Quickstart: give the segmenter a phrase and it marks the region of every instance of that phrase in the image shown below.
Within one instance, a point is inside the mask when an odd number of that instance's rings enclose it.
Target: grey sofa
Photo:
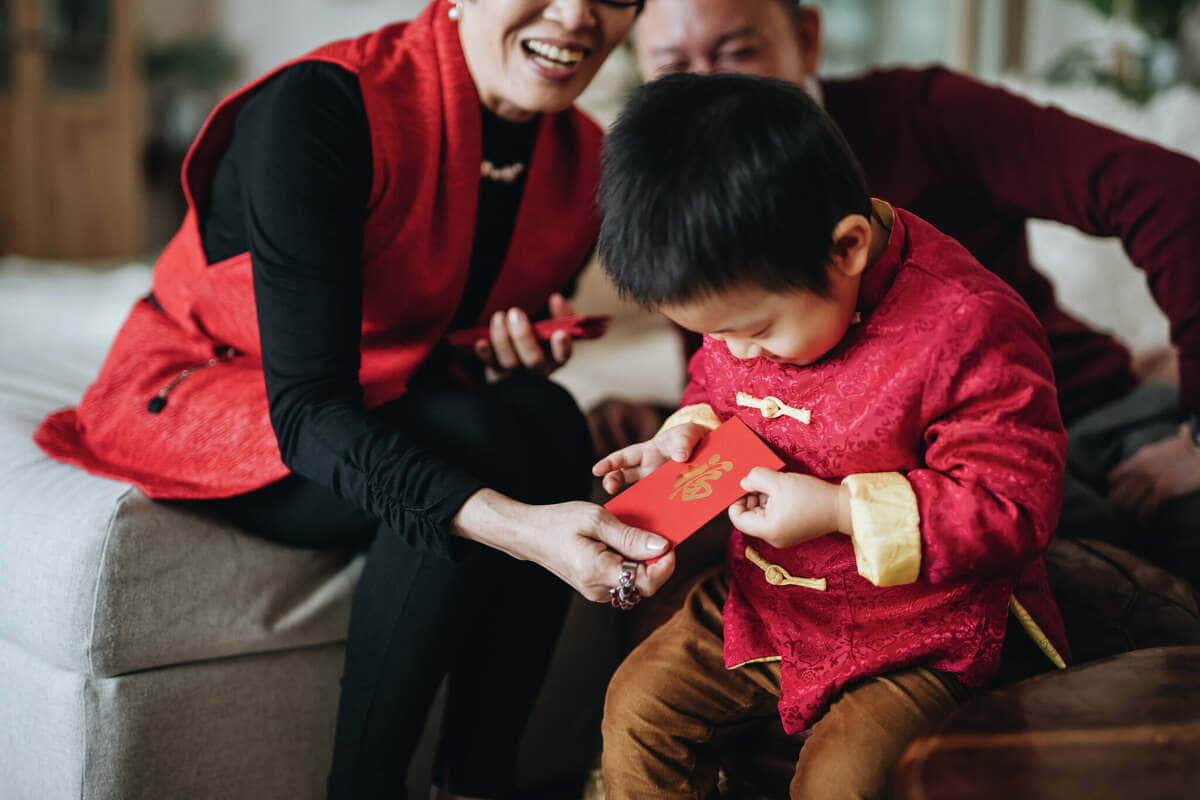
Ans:
[[[47,411],[76,402],[99,367],[112,333],[150,278],[145,266],[98,272],[0,259],[0,606],[0,799],[17,800],[168,798],[297,799],[324,797],[350,597],[362,564],[353,554],[299,551],[263,542],[225,524],[150,500],[127,484],[99,478],[45,457],[30,438]],[[523,750],[520,779],[531,786],[586,768],[596,746],[596,723],[605,682],[620,647],[615,617],[604,608],[582,604],[575,606]],[[432,724],[412,769],[412,796],[420,798],[436,727]]]
[[[110,340],[131,304],[150,285],[147,266],[98,271],[9,259],[0,266],[0,800],[138,800],[145,798],[300,800],[324,796],[350,597],[361,565],[352,554],[298,551],[263,542],[227,525],[151,501],[128,485],[92,476],[45,457],[30,438],[47,411],[76,402],[98,369]],[[596,754],[603,690],[624,646],[681,598],[681,578],[655,602],[642,604],[626,632],[612,609],[576,601],[521,749],[517,781],[542,797],[570,798],[563,784],[586,769]],[[1200,643],[1200,607],[1190,585],[1115,548],[1087,542],[1055,542],[1046,559],[1078,662],[1140,647]],[[437,730],[436,706],[410,773],[409,796],[422,798]],[[660,363],[663,353],[638,351],[637,363]],[[755,770],[770,776],[770,765],[755,764]]]

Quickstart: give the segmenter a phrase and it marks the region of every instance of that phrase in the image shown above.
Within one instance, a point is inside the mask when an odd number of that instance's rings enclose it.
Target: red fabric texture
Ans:
[[[1056,220],[1093,235],[1119,237],[1134,264],[1145,273],[1149,288],[1168,319],[1179,357],[1181,402],[1184,408],[1200,412],[1200,161],[1121,134],[944,69],[885,69],[859,77],[824,82],[825,105],[863,165],[871,193],[917,214],[962,243],[984,265],[1018,290],[1048,331],[1063,416],[1069,421],[1129,392],[1135,384],[1128,351],[1113,338],[1072,317],[1058,305],[1050,282],[1031,264],[1025,224],[1029,218]]]
[[[898,472],[907,477],[916,495],[921,521],[922,569],[915,584],[879,589],[858,574],[850,537],[832,533],[791,548],[779,549],[734,530],[728,551],[732,589],[724,611],[726,664],[782,657],[780,715],[789,733],[809,727],[842,685],[918,663],[954,674],[968,686],[980,686],[996,672],[1011,597],[1015,593],[1066,658],[1066,639],[1040,556],[1050,540],[1060,510],[1066,441],[1058,409],[1044,330],[1017,294],[981,266],[956,242],[915,216],[898,209],[887,250],[864,276],[858,305],[863,318],[821,361],[801,368],[760,358],[740,361],[720,342],[707,338],[692,360],[684,404],[709,402],[722,421],[737,415],[785,459],[788,469],[836,482],[853,473]],[[828,591],[768,584],[760,567],[744,558],[747,544],[795,577],[828,579]],[[766,420],[757,409],[736,405],[738,391],[813,410],[810,426],[786,416]]]
[[[116,338],[103,369],[78,406],[49,416],[34,439],[48,454],[98,474],[131,482],[154,498],[210,498],[242,494],[287,475],[270,422],[261,363],[249,253],[209,265],[202,249],[196,215],[242,104],[268,74],[218,105],[190,150],[182,172],[190,211],[156,265],[152,288],[161,310],[148,300],[137,303]],[[482,152],[480,103],[444,0],[436,0],[415,20],[321,48],[302,58],[331,61],[358,75],[371,134],[374,175],[364,234],[362,356],[358,376],[370,409],[403,395],[409,378],[446,332],[466,283],[475,227]],[[580,112],[572,109],[542,118],[509,253],[478,321],[482,324],[495,310],[517,306],[534,313],[582,267],[599,227],[594,197],[599,174],[600,129]],[[238,353],[231,361],[193,372],[173,389],[161,414],[147,413],[147,402],[183,370],[200,366],[225,346]]]

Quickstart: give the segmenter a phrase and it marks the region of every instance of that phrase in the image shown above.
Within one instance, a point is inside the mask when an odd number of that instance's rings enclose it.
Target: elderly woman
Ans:
[[[183,168],[189,212],[155,267],[152,293],[136,304],[80,407],[50,416],[36,436],[48,453],[100,474],[132,482],[154,498],[188,503],[276,541],[311,548],[356,547],[367,551],[366,566],[353,600],[329,792],[332,798],[402,795],[407,766],[435,689],[449,673],[450,691],[435,779],[441,796],[498,797],[511,787],[516,748],[564,614],[569,584],[589,599],[631,602],[656,590],[674,568],[670,554],[649,570],[627,565],[663,553],[665,540],[628,527],[588,502],[590,449],[585,421],[569,396],[544,377],[571,354],[571,338],[560,332],[545,347],[533,336],[531,314],[571,312],[561,294],[592,248],[598,219],[593,205],[601,133],[571,105],[633,23],[642,3],[616,0],[436,0],[415,20],[321,48],[238,91],[214,110]],[[446,332],[481,325],[489,331],[464,353],[448,347]]]

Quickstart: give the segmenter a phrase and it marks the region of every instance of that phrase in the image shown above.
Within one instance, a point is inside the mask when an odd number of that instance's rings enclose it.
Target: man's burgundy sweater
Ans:
[[[1145,273],[1152,294],[1170,321],[1171,338],[1178,350],[1183,408],[1200,412],[1200,162],[1152,144],[1126,136],[940,68],[879,70],[855,79],[824,81],[825,105],[863,165],[872,194],[914,212],[964,244],[981,263],[1016,288],[1048,330],[1062,413],[1068,421],[1131,390],[1135,382],[1128,351],[1118,342],[1065,313],[1056,303],[1051,283],[1030,264],[1025,222],[1031,218],[1055,220],[1092,235],[1120,237],[1131,260]]]

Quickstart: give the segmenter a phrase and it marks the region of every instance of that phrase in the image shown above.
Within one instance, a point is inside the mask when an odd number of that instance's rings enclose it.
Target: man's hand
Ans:
[[[606,398],[588,413],[587,417],[595,454],[598,459],[632,444],[652,439],[665,419],[660,410],[652,404],[615,398]]]
[[[785,548],[836,531],[851,533],[848,489],[807,475],[788,473],[756,467],[740,483],[750,494],[737,501],[729,510],[729,516],[735,527],[747,534],[763,540],[777,548]]]
[[[686,423],[674,426],[660,433],[651,440],[628,446],[605,457],[593,466],[592,473],[597,477],[603,477],[604,490],[614,495],[622,486],[636,482],[669,461],[686,462],[697,445],[710,429],[695,423]]]
[[[1109,499],[1118,509],[1134,514],[1144,523],[1152,516],[1162,502],[1200,490],[1200,448],[1193,443],[1188,426],[1183,424],[1176,435],[1144,446],[1112,470],[1108,476]]]

